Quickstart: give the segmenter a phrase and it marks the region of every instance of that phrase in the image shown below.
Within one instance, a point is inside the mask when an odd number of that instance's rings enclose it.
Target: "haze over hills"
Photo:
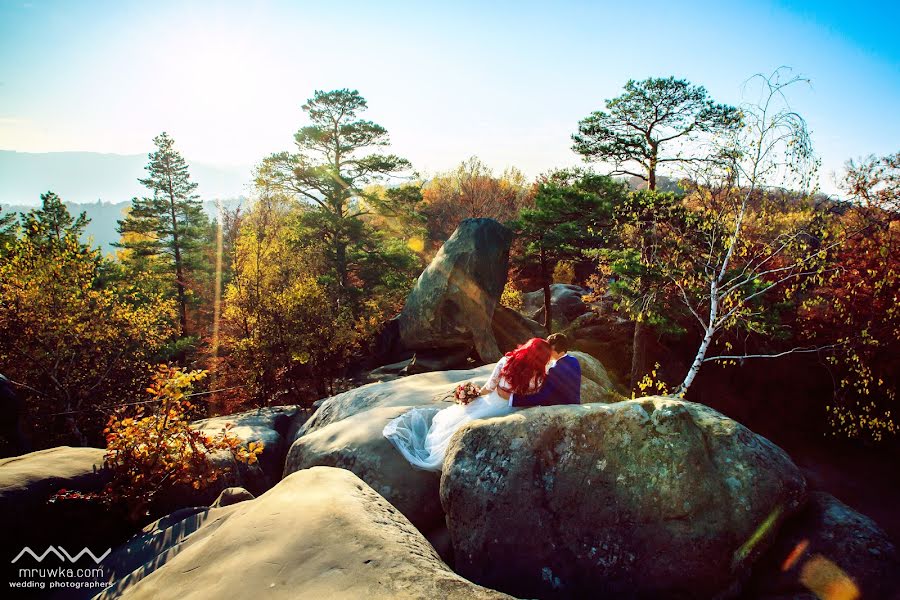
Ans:
[[[90,241],[92,246],[99,246],[104,253],[114,253],[116,249],[112,244],[118,240],[117,223],[119,219],[123,218],[125,209],[131,206],[130,201],[113,203],[97,201],[92,203],[79,203],[69,202],[65,203],[71,214],[75,215],[84,212],[90,221],[85,230],[85,242]],[[1,204],[3,213],[10,212],[26,213],[36,205],[15,205]],[[244,197],[222,199],[222,206],[230,211],[245,201]],[[202,203],[205,211],[211,218],[215,218],[217,212],[216,201],[207,200]]]
[[[82,203],[94,203],[98,201],[120,203],[147,192],[137,180],[146,176],[145,166],[149,160],[145,154],[125,155],[88,152],[60,152],[34,153],[0,150],[0,205],[34,206],[40,204],[40,194],[50,190],[56,192],[65,202]],[[197,192],[203,200],[238,197],[244,195],[251,180],[251,167],[227,167],[189,161],[191,178],[198,183]]]
[[[48,190],[55,192],[65,201],[73,215],[85,211],[90,221],[85,234],[105,252],[115,251],[111,244],[119,238],[115,227],[133,197],[145,195],[147,191],[137,180],[146,175],[147,155],[125,155],[75,152],[30,153],[0,150],[0,204],[4,212],[26,212],[40,204],[40,195]],[[204,207],[211,216],[216,214],[215,199],[222,199],[225,207],[232,208],[241,202],[251,178],[251,168],[217,166],[189,161],[192,179],[198,183],[197,192],[204,201]]]

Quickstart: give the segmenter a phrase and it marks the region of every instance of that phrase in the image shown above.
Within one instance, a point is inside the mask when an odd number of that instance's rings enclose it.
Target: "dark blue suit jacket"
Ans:
[[[510,406],[517,407],[529,407],[568,404],[580,404],[581,370],[578,360],[574,357],[567,355],[560,358],[549,371],[541,389],[535,393],[527,395],[513,394],[510,401]]]

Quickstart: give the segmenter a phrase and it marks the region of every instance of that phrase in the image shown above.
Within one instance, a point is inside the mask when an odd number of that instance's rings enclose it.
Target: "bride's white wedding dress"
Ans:
[[[450,440],[455,432],[465,424],[475,419],[482,419],[510,414],[514,409],[508,406],[508,401],[498,394],[498,388],[508,389],[508,383],[499,375],[507,360],[504,356],[497,364],[483,389],[490,390],[490,394],[480,396],[466,405],[457,404],[441,409],[437,407],[416,407],[390,421],[383,429],[383,434],[413,466],[424,470],[435,471],[441,470]],[[529,391],[536,391],[535,385]]]

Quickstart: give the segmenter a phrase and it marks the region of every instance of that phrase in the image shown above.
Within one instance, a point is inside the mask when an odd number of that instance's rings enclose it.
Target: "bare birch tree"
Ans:
[[[791,109],[785,90],[808,81],[781,67],[769,76],[757,75],[747,81],[747,88],[758,90],[759,98],[742,106],[743,128],[722,145],[716,168],[695,173],[696,188],[687,199],[700,214],[691,236],[698,242],[680,257],[680,267],[672,270],[669,276],[686,308],[699,324],[703,336],[690,368],[674,394],[684,396],[704,363],[715,361],[736,361],[750,358],[775,357],[792,353],[819,351],[822,347],[799,347],[772,354],[749,354],[731,353],[731,343],[724,344],[726,354],[709,355],[712,342],[722,331],[740,329],[765,333],[766,326],[764,296],[788,297],[809,281],[821,278],[827,269],[825,261],[829,249],[839,242],[828,240],[820,217],[811,202],[810,184],[818,163],[814,154],[807,124],[801,115]],[[783,211],[767,209],[775,203],[787,201],[799,204],[800,211],[791,211],[792,218],[785,218]]]

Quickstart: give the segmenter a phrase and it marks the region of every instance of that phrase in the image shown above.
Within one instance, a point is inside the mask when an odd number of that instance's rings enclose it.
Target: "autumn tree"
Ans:
[[[900,153],[881,157],[870,157],[847,165],[842,187],[850,201],[834,207],[834,224],[829,229],[831,236],[844,241],[831,250],[831,261],[837,267],[801,302],[799,322],[802,326],[806,343],[819,346],[836,344],[835,351],[828,357],[836,384],[834,397],[826,407],[831,428],[835,434],[878,442],[895,437],[898,432],[896,409],[898,378],[900,371],[900,261]]]
[[[645,328],[668,333],[681,333],[678,305],[672,302],[669,273],[672,257],[685,250],[690,254],[693,250],[692,240],[697,218],[683,205],[682,195],[645,189],[624,193],[613,208],[607,235],[602,246],[590,248],[584,254],[595,261],[597,271],[587,280],[592,292],[589,299],[598,300],[608,295],[613,300],[613,308],[635,323],[632,341],[632,356],[629,378],[633,389],[648,371],[645,361]]]
[[[544,326],[551,332],[553,328],[550,286],[555,265],[561,260],[584,260],[583,251],[596,247],[602,243],[607,233],[615,205],[622,201],[627,192],[624,184],[608,177],[591,174],[575,175],[561,171],[546,179],[537,186],[533,208],[524,208],[514,226],[525,243],[525,261],[537,261],[544,294]]]
[[[54,193],[43,194],[41,207],[23,215],[21,233],[0,259],[0,361],[8,378],[18,383],[26,404],[29,428],[36,446],[95,443],[111,406],[143,388],[147,375],[147,367],[173,332],[169,324],[174,317],[173,307],[166,299],[144,292],[142,279],[112,284],[107,274],[113,266],[106,264],[98,251],[79,241],[87,222],[84,213],[74,218]]]
[[[4,212],[0,206],[0,257],[7,251],[8,246],[14,242],[16,237],[17,217],[16,213]]]
[[[521,209],[530,205],[532,201],[531,187],[521,172],[514,168],[508,168],[498,175],[480,159],[473,156],[450,171],[438,174],[425,185],[423,191],[423,212],[427,218],[427,226],[430,240],[439,245],[448,239],[461,221],[467,218],[492,218],[500,222],[506,222],[515,219]]]
[[[360,264],[361,274],[373,283],[364,303],[355,307],[334,300],[323,275],[329,272],[326,241],[315,247],[310,236],[296,225],[304,216],[305,207],[289,196],[269,188],[261,188],[249,212],[243,217],[234,250],[232,279],[226,289],[223,316],[223,350],[227,355],[225,368],[240,374],[237,379],[249,384],[252,398],[256,404],[288,401],[297,402],[330,393],[332,381],[342,374],[350,359],[362,346],[385,316],[399,307],[385,299],[377,278],[366,270],[384,270],[375,265]],[[376,255],[383,257],[387,252],[382,248]],[[389,276],[390,269],[380,276]],[[406,290],[412,282],[405,281]]]
[[[162,268],[169,277],[178,303],[180,331],[181,338],[188,338],[188,316],[189,292],[186,282],[190,274],[207,266],[203,259],[202,249],[207,238],[208,220],[196,193],[197,184],[191,181],[187,163],[174,146],[174,140],[164,132],[155,138],[156,151],[149,154],[148,177],[138,181],[152,192],[152,197],[132,198],[132,205],[125,219],[119,221],[119,232],[122,237],[117,245],[130,251],[135,259],[142,260],[150,267]]]
[[[606,101],[604,110],[596,111],[579,122],[577,133],[573,135],[573,149],[588,161],[601,161],[612,164],[611,175],[631,175],[647,182],[649,191],[656,191],[658,170],[671,170],[691,164],[704,164],[717,156],[705,143],[716,137],[736,129],[740,123],[740,111],[734,107],[717,103],[710,98],[704,87],[691,84],[685,80],[668,77],[626,82],[622,95]],[[639,311],[635,314],[632,350],[632,383],[643,374],[647,331],[645,327],[649,316]],[[640,240],[638,264],[652,264],[653,248],[658,245],[652,239],[656,232],[654,219],[639,221],[650,229],[637,233],[636,238]],[[640,301],[632,306],[650,305],[655,294],[649,279],[638,280],[646,285],[636,291]]]
[[[224,475],[227,468],[217,466],[213,459],[214,454],[224,452],[232,456],[234,463],[255,464],[264,448],[263,442],[251,442],[246,445],[227,427],[218,435],[209,435],[191,425],[191,420],[202,414],[191,400],[193,386],[208,375],[205,371],[185,371],[177,367],[158,365],[148,387],[150,399],[118,408],[110,418],[104,431],[107,451],[104,457],[104,465],[111,473],[111,481],[95,499],[123,508],[131,521],[141,524],[160,510],[159,499],[179,485],[188,485],[198,490],[204,489]]]
[[[381,185],[373,185],[366,189],[366,196],[371,204],[371,212],[364,217],[365,221],[374,231],[393,238],[405,240],[410,249],[421,256],[425,251],[425,242],[428,235],[428,217],[424,211],[425,207],[422,184],[418,180],[401,185],[388,187]]]

